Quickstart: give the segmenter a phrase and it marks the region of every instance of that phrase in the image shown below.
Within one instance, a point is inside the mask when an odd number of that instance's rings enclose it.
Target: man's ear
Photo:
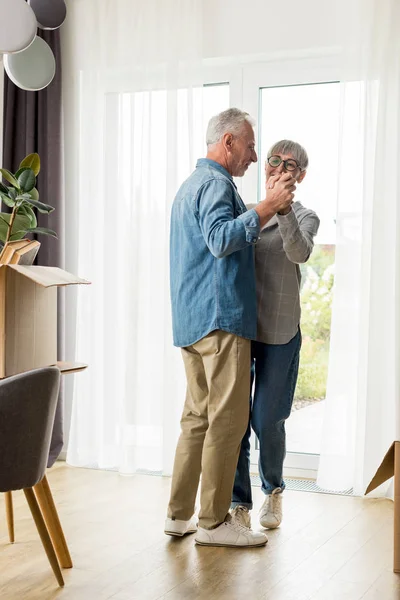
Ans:
[[[306,175],[307,171],[305,170],[301,172],[297,179],[297,182],[300,183],[303,181]]]
[[[226,133],[224,136],[223,140],[224,142],[224,146],[228,148],[230,150],[232,147],[233,139],[233,135],[230,133]]]

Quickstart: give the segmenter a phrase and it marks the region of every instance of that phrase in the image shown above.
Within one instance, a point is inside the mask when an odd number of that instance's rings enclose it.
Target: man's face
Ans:
[[[271,176],[276,175],[281,175],[285,173],[289,172],[296,181],[297,183],[301,183],[304,178],[306,174],[306,170],[302,171],[299,166],[296,170],[286,170],[283,161],[290,160],[294,160],[297,162],[293,155],[289,154],[274,153],[274,156],[279,156],[282,161],[279,166],[273,167],[266,161],[265,167],[266,179],[268,180]]]
[[[232,176],[237,177],[241,177],[244,175],[251,163],[257,162],[257,155],[255,151],[255,144],[254,131],[251,125],[247,122],[245,122],[241,133],[235,136],[230,134],[226,141],[229,154],[229,169]]]

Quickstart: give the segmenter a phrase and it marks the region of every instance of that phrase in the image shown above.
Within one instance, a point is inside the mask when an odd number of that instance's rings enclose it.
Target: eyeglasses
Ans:
[[[292,159],[284,160],[279,156],[277,155],[273,155],[268,158],[267,161],[270,166],[275,168],[281,166],[279,165],[283,162],[284,167],[286,171],[294,171],[300,167],[296,160]]]

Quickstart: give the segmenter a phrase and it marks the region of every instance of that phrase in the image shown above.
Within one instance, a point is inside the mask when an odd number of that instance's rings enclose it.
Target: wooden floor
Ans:
[[[23,493],[15,493],[16,544],[8,544],[4,514],[4,497],[0,493],[0,600],[46,600],[51,599],[92,600],[229,600],[391,600],[400,598],[400,578],[392,573],[392,530],[393,506],[390,500],[376,500],[287,491],[284,497],[284,520],[281,528],[269,533],[269,542],[265,548],[248,550],[198,547],[191,536],[179,540],[163,535],[163,525],[170,484],[169,478],[146,476],[123,477],[115,473],[71,468],[62,463],[47,473],[74,562],[74,569],[63,571],[66,584],[64,589],[58,588],[28,511]],[[255,489],[257,510],[262,501],[261,490]]]

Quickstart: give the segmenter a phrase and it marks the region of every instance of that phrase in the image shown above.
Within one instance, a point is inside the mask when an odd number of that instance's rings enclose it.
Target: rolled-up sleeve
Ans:
[[[210,251],[216,258],[223,258],[250,245],[254,245],[258,241],[260,230],[260,224],[257,212],[253,209],[235,216],[235,210],[236,202],[234,190],[230,183],[220,179],[216,179],[207,182],[201,187],[196,197],[196,211],[202,233]]]
[[[314,243],[314,238],[317,234],[320,222],[318,217],[312,210],[299,221],[295,213],[292,209],[287,215],[277,215],[279,227],[283,242],[283,247],[288,259],[292,262],[298,264],[305,263],[309,258],[313,249]]]

